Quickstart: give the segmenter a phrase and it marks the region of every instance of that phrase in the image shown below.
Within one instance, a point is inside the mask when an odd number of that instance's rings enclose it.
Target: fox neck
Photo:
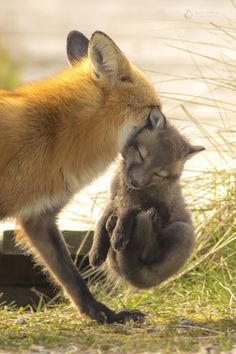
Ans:
[[[98,87],[91,79],[86,82],[85,87],[81,87],[79,91],[79,96],[75,103],[72,103],[72,106],[78,107],[78,111],[76,110],[73,112],[72,117],[73,125],[72,123],[73,131],[71,133],[75,140],[71,149],[76,148],[78,139],[89,148],[86,151],[94,156],[94,155],[98,154],[104,158],[106,154],[110,163],[114,159],[117,154],[122,150],[134,126],[134,124],[121,104],[109,100],[109,94],[104,88]],[[71,102],[73,102],[73,93],[72,95]],[[85,80],[81,80],[83,85]]]

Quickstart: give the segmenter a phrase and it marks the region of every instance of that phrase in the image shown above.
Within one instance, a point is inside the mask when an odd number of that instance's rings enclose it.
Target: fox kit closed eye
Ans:
[[[49,79],[23,86],[12,92],[0,91],[0,129],[1,133],[0,146],[0,218],[15,217],[22,230],[18,235],[18,241],[27,242],[39,260],[43,263],[71,300],[80,311],[98,322],[122,322],[129,318],[138,319],[140,314],[129,310],[116,313],[97,301],[92,295],[80,276],[71,259],[62,237],[56,225],[56,216],[72,197],[77,192],[103,172],[123,147],[132,131],[146,124],[146,119],[153,108],[159,105],[155,90],[143,73],[129,61],[112,40],[102,32],[95,32],[89,41],[81,32],[72,31],[67,38],[67,55],[72,66],[58,75]]]
[[[186,208],[180,185],[180,177],[185,161],[204,148],[200,146],[192,146],[184,139],[176,129],[167,122],[163,115],[160,111],[157,119],[151,119],[152,125],[138,134],[124,149],[123,156],[111,184],[111,195],[104,212],[96,228],[93,245],[90,256],[90,261],[93,266],[98,266],[105,261],[108,253],[108,266],[130,284],[139,288],[148,288],[159,284],[179,270],[190,255],[194,244],[195,238],[190,214]]]

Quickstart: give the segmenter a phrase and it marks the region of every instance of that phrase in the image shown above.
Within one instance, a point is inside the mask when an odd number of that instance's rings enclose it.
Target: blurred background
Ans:
[[[208,0],[190,1],[172,1],[165,4],[159,1],[127,0],[114,1],[48,0],[35,1],[27,0],[0,0],[0,86],[12,88],[22,83],[41,79],[56,73],[68,65],[65,50],[66,37],[70,30],[77,29],[89,37],[96,29],[106,32],[117,44],[149,77],[156,87],[161,97],[164,112],[182,132],[194,142],[205,145],[208,150],[189,162],[184,176],[188,176],[205,171],[211,168],[222,168],[235,162],[229,157],[233,145],[224,144],[224,140],[234,143],[235,109],[235,91],[228,88],[225,80],[233,77],[236,57],[233,19],[236,15],[235,1]],[[95,222],[105,200],[112,171],[112,167],[101,179],[78,195],[62,216],[63,223],[69,222],[70,229],[85,228]]]

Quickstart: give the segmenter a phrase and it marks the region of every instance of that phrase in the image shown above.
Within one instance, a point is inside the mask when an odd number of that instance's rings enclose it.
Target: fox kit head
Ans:
[[[69,33],[67,40],[67,56],[70,64],[76,69],[82,62],[89,74],[88,80],[93,82],[95,88],[102,93],[103,101],[99,111],[104,110],[104,114],[115,117],[115,129],[122,127],[123,142],[120,143],[122,147],[133,128],[142,125],[149,114],[153,107],[159,106],[159,101],[153,86],[142,72],[134,65],[128,59],[111,39],[105,34],[97,30],[89,40],[81,33],[77,31],[73,31]]]
[[[154,185],[160,184],[164,187],[176,182],[180,178],[185,162],[197,153],[205,149],[204,147],[191,145],[176,129],[167,122],[165,116],[157,109],[155,113],[151,112],[149,127],[140,132],[133,140],[128,143],[123,152],[125,168],[126,182],[129,187],[133,189],[144,189]]]

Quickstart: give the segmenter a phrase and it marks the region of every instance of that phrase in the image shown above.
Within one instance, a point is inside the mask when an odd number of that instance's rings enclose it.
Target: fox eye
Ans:
[[[147,152],[145,148],[141,146],[139,146],[138,148],[137,146],[137,151],[139,155],[141,161],[144,161],[147,155]]]
[[[161,170],[159,171],[154,173],[155,175],[161,178],[167,178],[168,176],[168,171],[166,170]]]
[[[142,161],[143,163],[144,159],[139,149],[137,149],[138,154],[141,161]]]
[[[162,178],[166,178],[157,173],[154,173],[154,175],[158,177],[164,179]]]

